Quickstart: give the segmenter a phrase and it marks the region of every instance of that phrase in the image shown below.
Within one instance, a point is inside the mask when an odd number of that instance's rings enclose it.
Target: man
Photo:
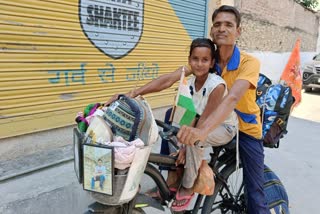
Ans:
[[[246,53],[240,52],[238,48],[235,44],[237,39],[240,35],[240,13],[233,7],[224,5],[219,8],[213,13],[212,20],[211,36],[213,40],[217,45],[219,50],[219,58],[216,62],[215,66],[216,70],[226,82],[229,93],[223,100],[219,106],[208,117],[199,119],[196,128],[184,126],[179,130],[178,137],[179,141],[191,146],[197,141],[204,142],[209,132],[218,127],[233,110],[237,111],[239,122],[239,150],[243,168],[244,179],[248,200],[248,214],[261,214],[270,213],[265,198],[263,189],[264,179],[263,175],[264,165],[264,156],[263,145],[261,140],[262,134],[262,129],[260,117],[260,111],[255,101],[256,97],[256,90],[259,73],[260,65],[259,61]]]
[[[95,168],[94,176],[92,177],[91,182],[91,189],[94,189],[95,187],[95,181],[99,181],[99,186],[102,191],[104,187],[105,176],[106,174],[106,167],[102,165],[102,159],[98,159],[98,164]]]

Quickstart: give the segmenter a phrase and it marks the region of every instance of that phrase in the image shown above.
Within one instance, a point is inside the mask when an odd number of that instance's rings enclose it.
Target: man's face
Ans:
[[[219,12],[213,21],[210,34],[212,38],[212,40],[216,43],[218,47],[223,46],[232,46],[235,44],[236,40],[240,35],[240,27],[237,27],[236,18],[234,14],[227,12]]]

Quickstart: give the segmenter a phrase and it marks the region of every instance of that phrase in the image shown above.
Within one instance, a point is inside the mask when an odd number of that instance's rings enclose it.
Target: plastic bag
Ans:
[[[212,170],[208,164],[206,160],[202,160],[202,162],[198,172],[198,176],[195,182],[193,187],[194,191],[202,195],[212,195],[215,187],[214,174]]]

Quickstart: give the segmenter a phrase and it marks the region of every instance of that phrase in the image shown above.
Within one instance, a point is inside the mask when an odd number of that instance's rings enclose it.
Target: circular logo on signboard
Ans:
[[[134,49],[140,40],[143,30],[144,4],[144,0],[79,0],[79,16],[82,29],[87,37],[93,45],[105,54],[112,58],[117,59],[124,57]]]

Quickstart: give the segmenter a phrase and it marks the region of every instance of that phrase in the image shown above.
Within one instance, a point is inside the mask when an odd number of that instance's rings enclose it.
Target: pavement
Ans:
[[[73,167],[71,145],[44,152],[40,152],[35,155],[27,156],[22,159],[0,163],[0,191],[1,195],[0,206],[0,214],[44,214],[73,214],[84,213],[87,209],[88,205],[94,201],[87,193],[78,182]],[[301,214],[318,213],[318,196],[320,192],[320,165],[319,152],[320,146],[318,136],[320,128],[320,92],[315,92],[311,93],[303,93],[303,98],[302,102],[293,112],[289,120],[288,130],[289,132],[281,142],[279,149],[265,149],[265,163],[279,176],[285,187],[288,193],[290,202],[290,210],[291,214]],[[142,179],[142,192],[155,185],[146,175]],[[149,207],[143,208],[145,213],[159,214],[164,213],[171,213],[167,208],[163,211]],[[159,150],[159,143],[154,148],[155,152]],[[35,171],[28,173],[28,169],[33,168]],[[51,163],[56,163],[55,167],[49,167]]]

